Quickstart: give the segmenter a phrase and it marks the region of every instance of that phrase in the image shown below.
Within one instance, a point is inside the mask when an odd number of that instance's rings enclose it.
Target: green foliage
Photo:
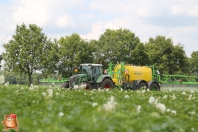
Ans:
[[[28,81],[30,86],[31,82],[31,77],[33,73],[37,70],[41,70],[45,66],[47,66],[48,62],[49,55],[51,55],[52,54],[48,54],[50,50],[51,46],[51,43],[47,38],[43,32],[42,34],[42,29],[33,24],[29,24],[29,28],[24,24],[20,25],[22,26],[17,25],[16,27],[16,31],[12,38],[8,43],[3,45],[5,49],[5,53],[3,53],[3,57],[5,61],[5,69],[16,72],[23,73],[28,75]]]
[[[198,51],[193,51],[191,55],[190,62],[191,72],[196,73],[194,74],[198,75]]]
[[[177,91],[166,90],[158,91],[146,91],[142,90],[138,91],[121,91],[116,89],[112,90],[96,90],[92,91],[80,90],[82,91],[61,89],[55,86],[43,87],[33,86],[29,87],[18,85],[20,86],[7,85],[9,86],[0,85],[0,106],[1,104],[0,115],[2,121],[5,115],[13,113],[17,115],[17,119],[19,122],[19,131],[36,132],[45,132],[49,131],[60,132],[113,132],[122,132],[126,131],[131,132],[165,132],[171,131],[178,132],[187,131],[189,132],[198,131],[197,121],[198,123],[198,110],[197,103],[198,91],[183,91],[185,90]],[[0,129],[3,130],[3,125],[0,125]],[[156,100],[151,101],[152,98]]]
[[[78,34],[73,34],[70,36],[61,37],[58,42],[59,46],[59,61],[58,63],[59,73],[63,75],[63,77],[67,77],[71,75],[73,72],[75,67],[80,65],[82,63],[92,63],[93,61],[92,52],[93,54],[93,48],[94,50],[93,44],[89,44],[89,43],[82,39],[81,38]]]
[[[115,30],[108,29],[102,34],[98,40],[92,40],[88,41],[81,38],[77,33],[73,33],[72,35],[63,37],[57,40],[57,39],[52,40],[47,38],[47,36],[42,32],[42,28],[30,23],[28,27],[24,24],[20,25],[22,26],[17,25],[15,33],[12,38],[8,43],[4,44],[5,51],[0,57],[0,63],[3,58],[5,61],[4,70],[8,71],[14,74],[16,73],[20,73],[20,75],[27,75],[26,77],[20,76],[8,77],[10,82],[16,84],[23,84],[28,82],[29,87],[33,80],[35,84],[40,77],[35,79],[32,75],[37,72],[40,72],[42,77],[47,78],[52,76],[67,77],[72,76],[74,69],[83,63],[102,63],[105,69],[107,67],[109,62],[115,63],[119,62],[125,62],[125,64],[142,65],[155,65],[157,70],[159,70],[161,74],[191,74],[193,73],[198,74],[198,61],[197,57],[198,55],[197,51],[194,51],[191,56],[191,58],[188,58],[184,50],[184,46],[180,44],[173,44],[172,38],[167,38],[164,36],[157,36],[154,38],[151,37],[147,43],[143,44],[138,37],[134,33],[127,29],[122,29],[122,28]]]
[[[0,71],[2,66],[1,64],[2,58],[3,60],[2,55],[0,55]]]
[[[132,63],[137,65],[141,63],[142,61],[140,63],[136,57],[137,56],[144,51],[142,50],[144,49],[137,49],[136,48],[137,45],[142,46],[139,39],[134,33],[127,29],[121,29],[115,30],[107,29],[100,37],[97,43],[96,44],[96,48],[95,57],[97,60],[98,63],[101,59],[103,63],[105,68],[106,68],[109,62],[115,63],[124,61],[126,63]],[[146,56],[146,54],[143,54],[143,56]],[[135,49],[137,50],[135,51],[134,51]]]
[[[145,48],[145,49],[149,56],[150,60],[150,64],[155,64],[157,68],[162,74],[164,73],[168,74],[181,73],[187,73],[188,71],[187,65],[188,66],[189,66],[188,59],[184,50],[184,48],[181,44],[173,45],[172,39],[168,38],[165,38],[165,36],[158,36],[154,39],[155,38],[150,38],[148,43],[146,43]]]

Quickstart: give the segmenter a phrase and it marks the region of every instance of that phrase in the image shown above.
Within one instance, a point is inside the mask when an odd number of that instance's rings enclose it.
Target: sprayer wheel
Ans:
[[[159,91],[160,89],[159,85],[156,83],[152,83],[150,86],[150,90],[153,91]]]
[[[147,89],[148,86],[147,85],[145,82],[140,82],[139,87],[138,85],[138,89],[144,88],[142,89]]]

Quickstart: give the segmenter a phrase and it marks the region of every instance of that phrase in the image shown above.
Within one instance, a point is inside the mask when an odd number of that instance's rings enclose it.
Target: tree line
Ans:
[[[27,26],[24,24],[16,26],[16,30],[11,39],[8,43],[3,44],[5,51],[0,57],[1,60],[2,58],[5,62],[4,67],[4,72],[11,73],[15,73],[16,75],[20,75],[20,77],[24,77],[28,80],[26,82],[30,85],[34,79],[32,79],[32,75],[38,74],[41,77],[48,77],[57,74],[62,77],[69,77],[73,72],[74,68],[82,63],[102,63],[105,69],[107,68],[109,62],[115,63],[120,62],[124,62],[128,64],[139,65],[143,66],[148,65],[155,65],[161,74],[186,74],[191,75],[198,71],[198,51],[192,51],[191,57],[187,57],[186,53],[182,44],[173,44],[172,38],[168,38],[164,36],[159,35],[154,38],[150,37],[147,42],[143,43],[131,30],[121,28],[116,30],[108,29],[102,34],[100,36],[98,40],[92,39],[93,40],[88,40],[81,38],[79,34],[74,33],[69,36],[63,36],[58,39],[53,39],[49,38],[42,32],[42,28],[34,24],[30,24]]]

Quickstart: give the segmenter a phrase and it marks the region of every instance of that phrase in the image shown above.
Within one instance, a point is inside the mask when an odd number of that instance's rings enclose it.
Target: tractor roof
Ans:
[[[96,64],[88,63],[84,63],[86,64],[81,64],[81,65],[94,66],[102,66],[102,64]]]

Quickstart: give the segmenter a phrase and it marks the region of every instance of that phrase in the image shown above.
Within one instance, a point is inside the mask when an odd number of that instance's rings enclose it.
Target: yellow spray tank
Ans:
[[[130,82],[132,82],[136,80],[145,80],[147,82],[152,81],[152,72],[151,68],[144,66],[140,67],[142,66],[135,66],[129,65],[125,65],[125,69],[123,74],[124,76],[125,81]],[[116,83],[114,84],[119,85],[121,77],[119,77],[119,74],[114,74],[113,78],[111,79]],[[117,72],[120,68],[121,70],[121,65],[116,65],[115,69],[114,67],[114,72]]]
[[[140,66],[126,65],[123,63],[113,66],[115,67],[110,69],[109,71],[112,79],[115,84],[115,86],[121,86],[127,88],[127,87],[131,89],[135,89],[143,87],[149,88],[153,87],[157,87],[155,89],[159,90],[160,88],[160,86],[158,82],[152,80],[152,69],[150,67],[144,66]],[[112,69],[112,73],[111,71]],[[112,65],[111,66],[112,68]]]

